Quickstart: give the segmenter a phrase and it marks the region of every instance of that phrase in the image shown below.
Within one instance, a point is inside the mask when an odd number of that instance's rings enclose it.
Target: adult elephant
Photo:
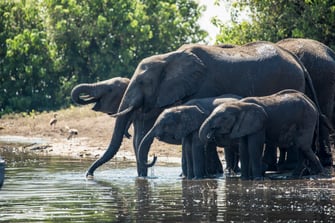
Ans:
[[[109,114],[115,114],[117,111],[124,93],[130,81],[128,78],[120,77],[116,77],[95,83],[84,83],[77,85],[72,89],[71,96],[72,100],[77,104],[81,105],[85,105],[95,103],[92,110],[101,112]]]
[[[111,159],[117,152],[122,142],[123,136],[126,130],[128,121],[136,113],[140,116],[148,114],[150,117],[145,124],[138,123],[140,128],[134,134],[134,147],[136,155],[140,141],[153,125],[156,118],[164,108],[171,107],[178,103],[183,103],[191,99],[217,96],[230,93],[242,96],[242,97],[268,95],[287,88],[305,91],[305,80],[308,79],[305,69],[298,59],[291,53],[271,43],[265,42],[257,42],[232,48],[224,48],[201,45],[185,45],[176,51],[164,54],[157,55],[146,58],[139,63],[120,104],[111,141],[103,156],[93,163],[87,171],[87,176],[93,176],[95,169]],[[138,166],[138,176],[147,176],[147,168],[142,168]]]
[[[182,141],[182,154],[186,161],[183,165],[183,175],[189,179],[195,178],[199,179],[209,176],[217,176],[223,173],[222,166],[216,150],[216,144],[212,142],[205,144],[201,142],[198,136],[198,131],[204,120],[208,117],[215,107],[221,104],[233,101],[237,101],[241,97],[234,95],[228,94],[217,97],[205,98],[191,100],[184,104],[166,109],[159,115],[153,126],[144,137],[139,147],[138,154],[140,165],[147,165],[141,162],[147,159],[148,153],[153,139],[156,138],[161,141],[171,138]],[[225,154],[227,163],[227,167],[232,169],[237,167],[236,163],[231,163],[227,161],[232,159],[235,155],[235,151],[228,148],[232,142],[229,141],[218,145],[225,147]],[[234,154],[229,154],[231,150]]]
[[[335,96],[335,52],[322,43],[312,39],[290,38],[279,41],[275,44],[295,54],[307,69],[311,77],[316,93],[321,112],[330,120],[332,120]],[[319,143],[320,147],[317,153],[320,160],[323,166],[333,166],[333,160],[331,151],[331,147],[329,139],[329,129],[324,125],[320,125]],[[310,96],[309,92],[306,93]]]

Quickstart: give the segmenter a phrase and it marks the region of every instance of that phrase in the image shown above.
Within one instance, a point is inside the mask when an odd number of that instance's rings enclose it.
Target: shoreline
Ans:
[[[84,159],[93,161],[97,159],[102,156],[105,151],[105,149],[98,146],[90,146],[89,140],[85,137],[77,137],[69,140],[65,139],[53,139],[46,137],[31,137],[16,135],[2,135],[0,138],[0,149],[1,145],[17,147],[29,152],[39,155],[46,156],[50,156],[65,157],[75,159]],[[136,162],[135,155],[131,151],[121,148],[125,146],[121,146],[120,150],[118,152],[113,158],[112,160],[119,161],[131,161]],[[173,164],[181,164],[181,157],[165,156],[158,155],[158,162]],[[149,156],[148,158],[149,160],[153,157]]]

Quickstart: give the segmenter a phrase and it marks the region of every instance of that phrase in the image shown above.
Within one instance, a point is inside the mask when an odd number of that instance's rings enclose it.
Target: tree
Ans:
[[[186,43],[203,41],[207,34],[201,30],[197,23],[201,10],[195,0],[94,0],[87,1],[73,0],[43,0],[39,1],[27,0],[8,0],[0,2],[0,74],[1,88],[0,95],[0,115],[12,111],[18,112],[23,111],[56,109],[70,104],[70,92],[75,84],[83,82],[93,82],[117,76],[131,76],[140,60],[148,56],[173,50]]]
[[[50,107],[50,91],[55,85],[55,79],[48,75],[52,70],[52,60],[49,53],[47,35],[42,25],[42,19],[39,14],[38,7],[32,3],[28,4],[20,2],[16,3],[4,1],[0,3],[0,40],[1,44],[0,59],[0,78],[1,82],[0,101],[1,109],[0,114],[6,112],[31,110],[36,107],[42,109]]]
[[[331,0],[294,0],[290,1],[284,0],[273,1],[269,0],[260,1],[256,0],[238,0],[233,4],[232,17],[232,25],[228,26],[217,21],[214,23],[222,29],[217,39],[218,42],[226,42],[230,40],[236,43],[243,43],[255,40],[266,40],[275,42],[281,39],[291,37],[301,37],[315,39],[335,49],[335,2]],[[245,13],[249,10],[250,21],[237,22],[237,18],[243,13]]]
[[[115,0],[104,1],[98,0],[87,1],[71,0],[48,0],[46,6],[48,11],[52,37],[58,47],[58,53],[59,62],[58,69],[68,81],[77,76],[76,82],[95,81],[110,78],[116,76],[131,76],[138,62],[147,56],[172,50],[186,42],[199,41],[205,38],[205,33],[201,31],[196,22],[200,15],[200,11],[196,3],[190,0],[166,0],[162,1],[156,0],[125,0],[121,1]]]

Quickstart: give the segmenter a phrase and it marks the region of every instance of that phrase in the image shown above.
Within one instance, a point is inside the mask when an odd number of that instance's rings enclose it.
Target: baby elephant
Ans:
[[[196,99],[191,100],[182,105],[166,109],[160,114],[153,126],[140,143],[138,155],[138,159],[141,165],[145,165],[152,140],[155,138],[162,141],[177,140],[182,140],[183,166],[183,173],[188,179],[197,178],[197,179],[206,177],[209,175],[214,175],[222,173],[222,165],[220,160],[216,151],[216,145],[210,142],[207,146],[201,142],[198,136],[198,130],[205,119],[209,116],[217,105],[233,101],[237,101],[241,98],[235,95],[227,94],[219,97]]]
[[[294,176],[299,175],[305,160],[309,160],[314,167],[313,169],[316,173],[320,173],[323,169],[321,164],[317,157],[312,150],[313,138],[316,126],[319,118],[319,114],[313,102],[306,96],[302,93],[294,90],[284,90],[275,94],[262,97],[248,97],[235,102],[226,103],[217,107],[203,123],[199,131],[199,137],[204,142],[208,141],[212,135],[217,134],[227,135],[231,138],[236,138],[240,139],[240,147],[241,179],[263,179],[262,162],[263,147],[266,142],[280,147],[293,149],[297,149],[298,155],[298,161],[297,166],[293,173]]]

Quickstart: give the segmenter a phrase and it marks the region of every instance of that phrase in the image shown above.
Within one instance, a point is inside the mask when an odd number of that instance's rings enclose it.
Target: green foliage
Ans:
[[[0,115],[9,112],[30,111],[34,109],[38,111],[54,109],[68,106],[70,102],[70,92],[75,84],[85,82],[92,82],[106,79],[117,76],[131,76],[140,60],[150,55],[174,50],[184,43],[198,42],[204,39],[207,34],[199,28],[196,22],[200,16],[201,10],[194,0],[92,0],[88,1],[72,0],[43,0],[39,1],[29,0],[7,0],[0,2],[0,101]]]
[[[42,21],[38,9],[35,4],[24,5],[20,3],[5,2],[0,4],[0,22],[1,27],[0,36],[1,41],[0,66],[0,71],[1,87],[0,96],[1,112],[12,111],[19,111],[30,110],[36,107],[42,109],[46,109],[50,101],[51,94],[49,89],[54,87],[53,78],[48,76],[49,72],[52,71],[52,60],[49,53],[47,38],[47,34],[44,29]]]
[[[174,49],[186,41],[198,41],[204,38],[204,35],[199,35],[199,27],[195,24],[200,15],[197,5],[192,1],[187,0],[173,1],[157,1],[159,0],[143,1],[126,0],[120,1],[103,1],[97,0],[91,1],[61,0],[63,1],[49,0],[46,5],[47,6],[52,37],[58,47],[57,57],[59,62],[56,69],[69,79],[76,75],[78,82],[86,82],[94,80],[101,80],[116,76],[125,76],[130,77],[140,60],[150,55],[167,51]],[[178,5],[182,6],[183,10],[179,9]]]
[[[238,0],[233,4],[232,17],[232,25],[221,24],[217,21],[216,25],[222,29],[217,39],[217,42],[223,42],[244,43],[255,40],[265,40],[275,42],[284,38],[295,37],[301,37],[314,39],[318,40],[335,49],[335,2],[331,0],[291,0],[293,1],[281,0],[276,1],[266,0],[262,1],[256,0]],[[250,21],[238,22],[237,18],[249,10]],[[227,2],[223,0],[221,2]]]

